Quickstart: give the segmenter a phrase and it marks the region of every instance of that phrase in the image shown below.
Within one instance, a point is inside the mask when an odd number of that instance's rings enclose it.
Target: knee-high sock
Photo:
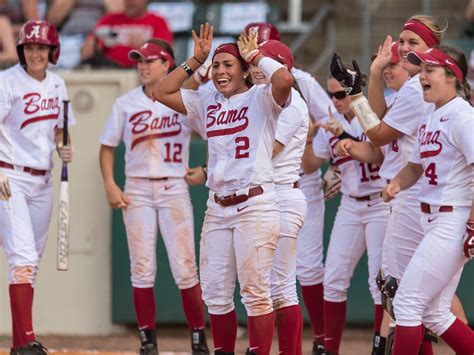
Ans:
[[[211,331],[213,339],[214,350],[219,350],[222,352],[234,352],[237,334],[237,318],[235,310],[234,310],[226,314],[221,315],[217,315],[209,314],[210,318]]]
[[[434,355],[432,342],[428,339],[425,339],[424,337],[426,332],[428,332],[428,329],[424,327],[422,327],[422,342],[420,346],[420,349],[419,354],[422,355]]]
[[[376,333],[380,333],[381,325],[383,318],[384,313],[384,309],[382,305],[376,305],[378,304],[374,305],[374,332]]]
[[[474,354],[474,333],[468,326],[458,319],[456,319],[454,323],[440,336],[457,354]]]
[[[276,325],[278,337],[279,351],[280,354],[291,355],[297,355],[298,344],[302,343],[301,334],[301,325],[300,327],[301,319],[301,309],[299,305],[295,305],[287,307],[281,308],[275,311]]]
[[[298,313],[299,318],[298,323],[299,321],[299,327],[298,342],[296,351],[296,355],[302,355],[302,342],[303,324],[303,318],[302,314],[301,307],[299,307],[299,315]]]
[[[408,327],[396,325],[395,329],[394,346],[393,355],[418,355],[420,347],[422,340],[422,333],[423,329],[422,325],[412,327]]]
[[[309,286],[301,286],[301,289],[305,306],[306,306],[314,336],[314,339],[317,344],[324,345],[324,312],[323,289],[323,283]]]
[[[200,284],[198,284],[193,287],[186,289],[180,289],[181,295],[183,308],[188,325],[191,330],[196,329],[201,329],[205,328],[204,308],[204,304],[202,300]]]
[[[274,327],[274,317],[273,312],[268,314],[260,316],[248,316],[249,347],[251,352],[252,351],[259,355],[268,355],[270,352],[272,343]]]
[[[156,307],[153,288],[139,288],[133,287],[133,299],[136,316],[139,329],[145,329],[156,330]]]
[[[9,287],[10,302],[12,318],[13,340],[12,344],[14,349],[19,348],[35,340],[35,335],[33,330],[32,317],[33,293],[33,289],[31,283],[27,283],[23,284],[11,284]]]
[[[327,352],[331,352],[338,355],[343,331],[345,325],[346,313],[346,301],[340,302],[331,302],[324,300],[324,314],[325,336],[325,340],[324,345]]]

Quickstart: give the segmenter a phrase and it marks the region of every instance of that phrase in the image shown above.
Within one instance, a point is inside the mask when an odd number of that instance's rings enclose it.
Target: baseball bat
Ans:
[[[69,262],[69,240],[70,236],[69,231],[69,196],[68,173],[68,168],[67,163],[63,162],[62,167],[59,198],[58,215],[58,225],[57,248],[57,271],[67,271]],[[63,144],[65,147],[68,143],[68,114],[69,100],[63,100],[64,111],[63,114],[64,121],[63,128]]]

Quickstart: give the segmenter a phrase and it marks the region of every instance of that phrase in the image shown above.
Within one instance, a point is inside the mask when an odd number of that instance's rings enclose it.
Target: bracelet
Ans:
[[[207,180],[208,174],[207,175],[208,170],[207,168],[207,164],[203,164],[202,166],[201,164],[201,167],[205,175],[205,179]]]
[[[179,66],[189,75],[187,76],[192,76],[194,72],[194,70],[190,67],[186,61],[184,62]]]
[[[192,58],[200,64],[203,65],[204,63],[199,60],[194,56]]]
[[[337,137],[341,140],[344,139],[350,139],[356,141],[360,141],[360,139],[359,139],[355,137],[354,137],[345,131],[343,131],[343,133]]]

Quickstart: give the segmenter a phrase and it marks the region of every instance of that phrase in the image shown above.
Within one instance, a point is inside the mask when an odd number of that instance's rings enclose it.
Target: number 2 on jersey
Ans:
[[[167,162],[181,163],[182,161],[181,152],[182,154],[182,144],[180,143],[173,143],[175,144],[169,143],[165,143],[166,155],[164,161]]]
[[[248,151],[250,146],[249,139],[248,137],[244,136],[240,137],[236,137],[235,139],[236,147],[235,159],[249,158],[249,153]]]

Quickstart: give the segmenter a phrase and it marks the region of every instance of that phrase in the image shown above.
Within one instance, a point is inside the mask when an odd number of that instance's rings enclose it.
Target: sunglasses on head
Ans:
[[[327,91],[327,93],[331,99],[334,97],[339,100],[345,99],[347,95],[345,91],[341,91],[333,92]]]

